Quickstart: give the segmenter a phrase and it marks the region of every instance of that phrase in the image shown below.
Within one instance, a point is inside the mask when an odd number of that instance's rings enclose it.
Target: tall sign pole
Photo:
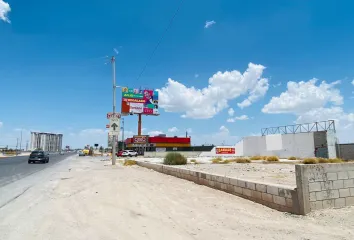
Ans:
[[[122,118],[122,149],[124,152],[125,146],[124,131],[124,118]]]
[[[116,111],[116,83],[115,62],[115,58],[116,57],[112,56],[111,60],[113,76],[113,115],[115,115]],[[112,153],[112,165],[116,165],[116,135],[113,135]]]

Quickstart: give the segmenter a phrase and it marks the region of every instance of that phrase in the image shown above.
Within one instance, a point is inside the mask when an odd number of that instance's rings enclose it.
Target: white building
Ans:
[[[31,145],[30,149],[33,150],[37,149],[41,149],[45,151],[54,152],[63,150],[62,149],[62,142],[63,134],[46,133],[40,132],[31,132]]]

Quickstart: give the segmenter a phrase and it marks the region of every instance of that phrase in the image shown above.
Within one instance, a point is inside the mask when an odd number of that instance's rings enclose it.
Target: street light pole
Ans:
[[[116,57],[112,56],[111,60],[113,76],[113,116],[115,116],[116,110],[116,83],[115,62],[115,58]],[[112,165],[116,165],[116,135],[113,135],[112,153]]]

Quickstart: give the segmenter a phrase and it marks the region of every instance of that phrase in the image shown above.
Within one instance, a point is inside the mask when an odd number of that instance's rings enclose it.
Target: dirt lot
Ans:
[[[1,188],[0,198],[6,198],[13,194],[18,196],[0,208],[0,240],[22,240],[47,239],[56,240],[69,239],[76,240],[80,239],[128,240],[143,239],[166,240],[215,240],[238,239],[247,240],[251,239],[280,240],[354,240],[354,207],[335,210],[325,210],[312,213],[307,216],[298,216],[279,212],[248,200],[187,181],[136,166],[131,167],[111,166],[109,162],[102,161],[97,157],[74,157],[41,172]],[[17,189],[21,190],[21,194],[11,193]],[[26,191],[20,189],[25,187]]]
[[[230,164],[190,164],[183,166],[178,167],[183,168],[194,170],[212,173],[230,177],[233,177],[246,180],[252,180],[258,182],[275,183],[289,186],[296,187],[295,170],[295,164],[273,164],[253,163],[247,164],[234,163]]]

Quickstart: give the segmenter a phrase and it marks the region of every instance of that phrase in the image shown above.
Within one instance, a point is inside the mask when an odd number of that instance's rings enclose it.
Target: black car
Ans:
[[[34,162],[38,161],[42,163],[48,163],[49,161],[49,154],[43,151],[32,151],[30,155],[28,161],[29,165],[31,163],[36,163]]]

